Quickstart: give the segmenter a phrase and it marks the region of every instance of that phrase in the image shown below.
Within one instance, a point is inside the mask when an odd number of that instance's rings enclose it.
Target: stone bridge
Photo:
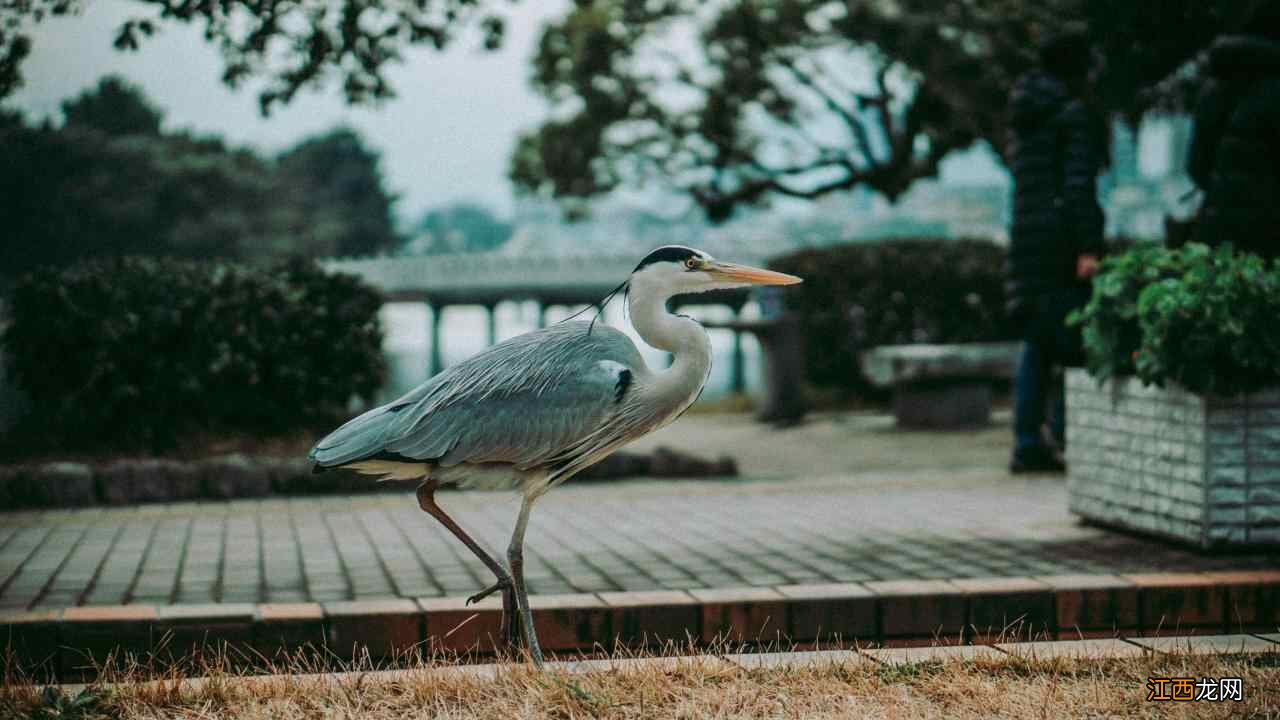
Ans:
[[[604,255],[526,256],[497,253],[471,253],[467,254],[382,257],[325,260],[320,263],[329,272],[354,274],[383,293],[388,302],[423,302],[431,309],[429,372],[433,375],[442,369],[440,328],[447,306],[468,305],[486,307],[489,345],[496,341],[495,307],[502,301],[537,301],[539,326],[543,325],[547,306],[584,306],[598,303],[628,277],[641,257],[637,255]],[[749,296],[745,290],[697,296],[697,304],[723,304],[738,312]],[[735,329],[733,386],[736,391],[743,388],[740,334]],[[734,261],[764,266],[765,257],[735,251]]]

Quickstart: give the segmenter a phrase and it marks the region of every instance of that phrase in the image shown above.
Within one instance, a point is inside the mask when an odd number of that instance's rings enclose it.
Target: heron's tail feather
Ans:
[[[318,442],[309,453],[309,459],[321,468],[334,468],[371,457],[383,449],[383,442],[388,426],[395,416],[384,407],[379,407],[364,413],[349,421]]]

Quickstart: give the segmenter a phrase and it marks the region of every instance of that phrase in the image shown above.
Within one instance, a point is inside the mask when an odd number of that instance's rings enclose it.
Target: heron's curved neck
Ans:
[[[666,308],[671,295],[663,289],[651,287],[646,284],[635,284],[631,289],[628,306],[632,323],[641,338],[650,346],[673,353],[675,363],[663,374],[670,376],[671,381],[686,380],[691,384],[696,381],[697,386],[694,392],[700,390],[711,364],[711,346],[705,330],[696,322],[689,318],[672,314]]]

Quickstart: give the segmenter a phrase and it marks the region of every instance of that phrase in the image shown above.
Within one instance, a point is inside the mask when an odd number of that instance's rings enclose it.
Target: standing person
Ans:
[[[1240,34],[1220,37],[1209,51],[1208,80],[1196,110],[1187,172],[1206,194],[1197,223],[1196,240],[1214,246],[1230,241],[1238,251],[1255,253],[1267,258],[1280,257],[1280,2],[1260,2]]]
[[[1052,434],[1059,450],[1064,445],[1064,392],[1057,368],[1083,361],[1079,332],[1064,325],[1067,313],[1088,301],[1090,283],[1103,248],[1104,216],[1096,195],[1096,179],[1106,157],[1105,125],[1086,103],[1094,57],[1088,38],[1083,32],[1067,32],[1051,39],[1039,49],[1039,66],[1025,74],[1014,84],[1009,103],[1011,139],[1007,154],[1014,184],[1008,288],[1010,314],[1020,328],[1024,344],[1015,384],[1015,444],[1010,465],[1010,472],[1064,472],[1065,466],[1054,447],[1045,440],[1041,428],[1049,414]]]

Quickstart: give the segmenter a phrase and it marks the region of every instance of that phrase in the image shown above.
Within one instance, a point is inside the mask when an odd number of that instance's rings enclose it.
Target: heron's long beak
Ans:
[[[803,282],[802,278],[791,275],[743,265],[719,261],[711,261],[703,269],[714,278],[757,285],[791,285]]]

